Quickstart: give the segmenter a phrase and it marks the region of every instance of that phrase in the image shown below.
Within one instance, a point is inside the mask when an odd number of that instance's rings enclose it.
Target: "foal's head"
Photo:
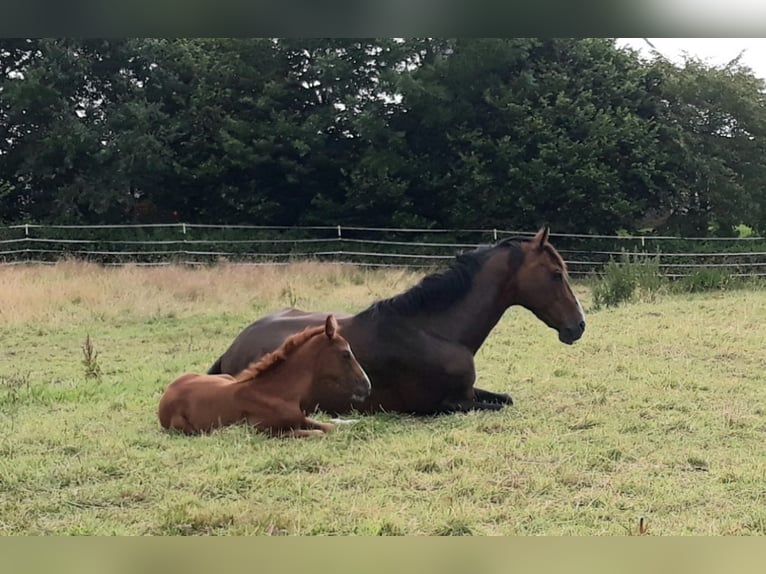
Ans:
[[[531,311],[548,326],[558,331],[559,340],[567,344],[572,344],[582,336],[585,328],[585,320],[583,310],[569,284],[566,266],[561,256],[548,241],[549,230],[545,226],[530,240],[520,242],[520,252],[513,252],[508,263],[513,272],[507,290],[513,304],[519,304]]]
[[[371,391],[371,386],[369,378],[355,357],[346,339],[339,334],[337,321],[333,315],[329,315],[326,320],[323,335],[315,337],[311,343],[316,345],[316,358],[313,381],[314,390],[313,395],[317,397],[321,395],[329,395],[333,398],[328,400],[349,401],[353,404],[363,402],[369,395]]]

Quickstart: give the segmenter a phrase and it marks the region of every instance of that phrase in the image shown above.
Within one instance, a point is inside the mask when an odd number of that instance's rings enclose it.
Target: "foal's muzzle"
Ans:
[[[575,324],[563,327],[559,331],[559,340],[563,343],[570,345],[582,337],[586,324],[584,319]]]

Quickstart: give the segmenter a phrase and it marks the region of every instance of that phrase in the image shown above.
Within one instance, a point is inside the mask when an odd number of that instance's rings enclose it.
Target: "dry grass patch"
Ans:
[[[143,267],[130,265],[107,269],[99,265],[78,261],[63,261],[51,266],[0,267],[0,321],[6,324],[37,322],[54,325],[87,318],[101,320],[127,313],[132,317],[183,316],[198,313],[201,308],[208,312],[228,312],[296,306],[310,307],[329,303],[340,309],[345,308],[348,301],[365,301],[384,296],[407,287],[421,276],[405,270],[382,272],[343,265],[303,262],[282,266],[247,266],[222,264],[217,266],[192,268],[184,266]]]

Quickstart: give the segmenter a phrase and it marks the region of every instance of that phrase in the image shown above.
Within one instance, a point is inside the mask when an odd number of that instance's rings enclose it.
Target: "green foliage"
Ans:
[[[736,226],[735,225],[734,229],[738,237],[743,238],[753,237],[755,234],[752,227],[748,226],[744,224],[740,224]]]
[[[620,261],[610,260],[601,275],[593,286],[593,302],[596,309],[604,307],[613,307],[623,303],[639,300],[651,300],[667,285],[660,273],[659,258],[638,254],[623,253]]]
[[[673,282],[673,290],[679,292],[693,293],[717,290],[723,290],[731,286],[735,283],[735,279],[729,272],[724,269],[717,268],[699,269],[698,270]]]

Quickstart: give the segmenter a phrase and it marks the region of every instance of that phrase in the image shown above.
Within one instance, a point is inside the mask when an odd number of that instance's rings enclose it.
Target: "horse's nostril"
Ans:
[[[584,320],[582,320],[581,322],[580,320],[579,326],[582,331],[586,330],[585,329],[586,324]]]

